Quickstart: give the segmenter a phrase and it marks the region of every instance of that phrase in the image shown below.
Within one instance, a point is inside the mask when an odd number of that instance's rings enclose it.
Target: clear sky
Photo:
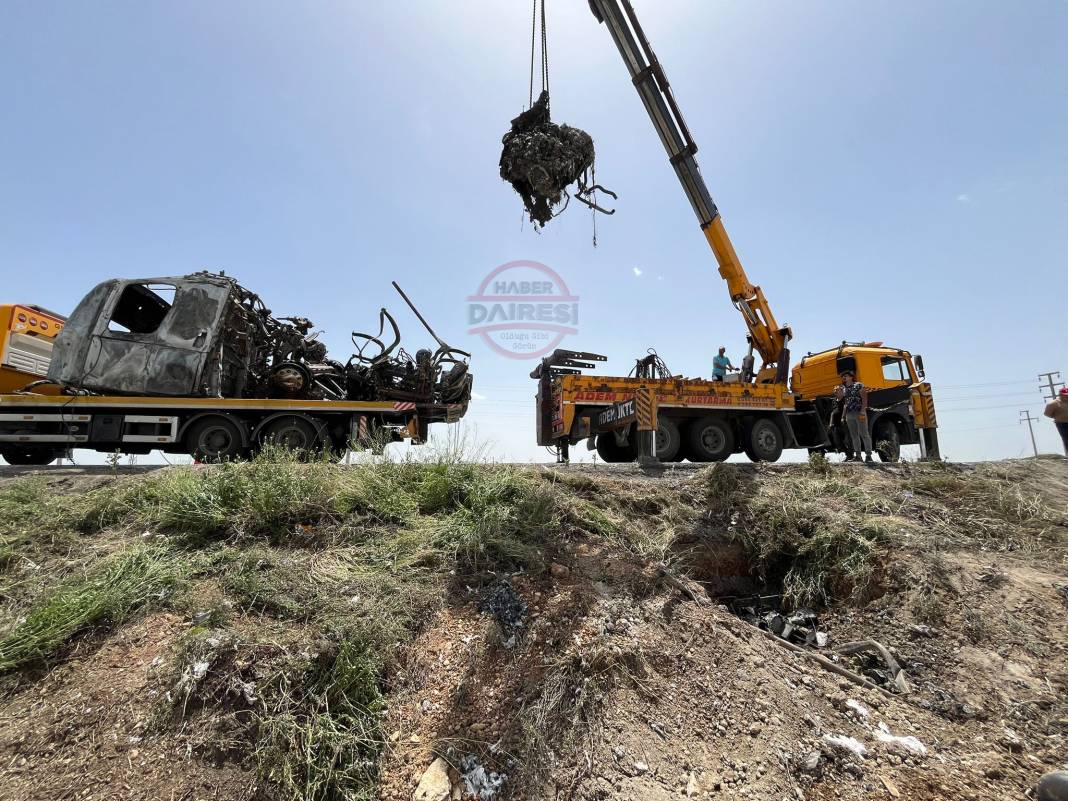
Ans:
[[[540,233],[522,222],[520,200],[496,174],[502,134],[527,101],[531,10],[528,1],[405,2],[0,2],[0,255],[4,298],[67,310],[98,280],[224,269],[260,293],[277,314],[307,314],[324,330],[334,356],[347,357],[348,331],[373,325],[381,304],[397,311],[411,351],[429,341],[388,285],[397,278],[447,340],[473,349],[477,396],[466,425],[496,459],[535,459],[530,361],[503,358],[467,332],[467,298],[497,265],[526,258],[551,266],[580,298],[579,330],[564,346],[605,353],[610,371],[626,373],[635,358],[654,346],[675,373],[708,374],[716,346],[742,356],[745,328],[730,303],[707,246],[613,45],[581,0],[548,0],[553,117],[590,131],[597,145],[597,180],[619,194],[617,214],[597,221],[598,247],[592,247],[590,213],[575,204]],[[634,1],[699,146],[702,169],[750,277],[763,286],[780,321],[793,326],[795,357],[848,340],[880,340],[924,355],[938,404],[944,453],[955,461],[1026,455],[1031,447],[1018,410],[1041,414],[1037,372],[1068,369],[1065,344],[1068,232],[1068,4],[1058,1],[814,2]],[[1060,447],[1050,422],[1037,424],[1040,449]]]

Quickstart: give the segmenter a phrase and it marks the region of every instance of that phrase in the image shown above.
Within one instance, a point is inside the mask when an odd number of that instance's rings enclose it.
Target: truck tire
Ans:
[[[688,427],[686,433],[686,449],[691,462],[712,462],[725,461],[735,450],[735,437],[731,426],[723,419],[710,415],[692,422]]]
[[[607,463],[616,463],[629,462],[635,460],[635,452],[632,444],[628,442],[626,446],[620,446],[616,443],[614,433],[605,433],[597,435],[596,444],[596,450],[601,459]]]
[[[681,437],[678,425],[674,420],[660,416],[655,434],[655,448],[656,458],[662,462],[673,462],[680,451],[681,447]]]
[[[260,438],[263,443],[271,443],[306,456],[322,451],[323,444],[317,428],[312,421],[302,416],[294,415],[287,415],[270,421],[261,432]]]
[[[780,457],[784,447],[784,436],[778,425],[772,420],[768,418],[758,418],[746,427],[743,445],[746,455],[754,462],[776,462]]]
[[[241,433],[236,423],[224,416],[213,415],[196,420],[185,433],[184,440],[187,452],[197,461],[212,463],[239,459],[243,454],[244,448]]]
[[[41,447],[13,446],[0,450],[0,456],[11,466],[39,466],[48,465],[60,456],[63,452],[57,452],[54,448]]]
[[[882,462],[892,463],[900,461],[900,436],[896,426],[891,421],[884,424],[876,426],[876,430],[873,435],[875,449]]]

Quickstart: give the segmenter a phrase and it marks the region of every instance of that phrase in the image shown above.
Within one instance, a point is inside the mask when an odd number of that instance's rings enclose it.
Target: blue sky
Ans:
[[[381,304],[403,311],[388,282],[398,279],[445,337],[473,349],[478,395],[466,427],[499,459],[542,458],[533,441],[531,362],[503,358],[466,333],[465,302],[487,272],[507,261],[530,259],[552,266],[581,298],[579,333],[564,345],[607,354],[610,370],[626,372],[635,357],[655,346],[675,373],[706,374],[716,345],[741,356],[745,329],[728,299],[712,257],[611,41],[582,0],[549,0],[550,67],[554,117],[589,131],[597,144],[597,179],[619,194],[617,215],[597,220],[598,248],[592,248],[590,213],[575,205],[539,234],[522,221],[520,201],[496,174],[501,134],[527,101],[530,5],[500,0],[430,3],[136,2],[44,3],[7,0],[0,5],[0,254],[6,298],[68,311],[91,285],[108,276],[143,277],[223,268],[259,292],[278,314],[307,314],[323,329],[335,355],[347,354],[347,331],[372,325]],[[742,260],[795,335],[795,356],[848,340],[879,339],[924,355],[939,405],[944,453],[955,460],[1025,455],[1031,447],[1017,410],[1040,414],[1037,372],[1068,369],[1064,336],[1068,199],[1068,5],[1061,2],[797,3],[636,0],[636,7],[701,149],[698,159]],[[427,340],[410,314],[399,313],[411,349]],[[1059,444],[1051,423],[1038,423],[1039,447],[1052,452]]]

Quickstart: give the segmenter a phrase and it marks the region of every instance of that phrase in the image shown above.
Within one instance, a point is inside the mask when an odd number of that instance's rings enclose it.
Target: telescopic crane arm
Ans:
[[[769,380],[774,373],[774,379],[785,383],[789,356],[787,345],[793,334],[788,327],[779,327],[760,287],[750,282],[723,225],[719,212],[704,181],[695,157],[697,148],[674,98],[669,82],[638,21],[630,0],[589,0],[590,7],[598,21],[606,25],[631,75],[633,82],[669,156],[670,161],[689,200],[718,262],[720,274],[727,283],[732,302],[742,314],[749,330],[751,344],[763,359],[762,380]]]

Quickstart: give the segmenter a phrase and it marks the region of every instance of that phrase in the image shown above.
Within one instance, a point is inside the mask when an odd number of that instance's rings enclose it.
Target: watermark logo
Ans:
[[[566,336],[577,334],[579,296],[573,295],[561,277],[546,265],[532,261],[521,260],[506,263],[493,270],[484,278],[475,294],[468,297],[468,333],[479,335],[490,348],[507,358],[522,359],[541,358],[559,347]]]

